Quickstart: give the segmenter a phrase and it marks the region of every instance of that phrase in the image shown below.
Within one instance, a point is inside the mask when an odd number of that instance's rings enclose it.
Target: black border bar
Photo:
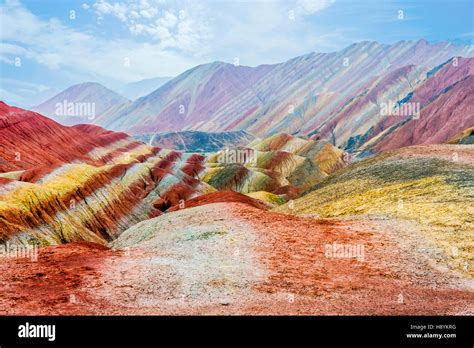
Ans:
[[[66,316],[62,317],[48,316],[0,316],[0,348],[20,346],[51,346],[80,345],[94,346],[121,345],[142,346],[150,344],[155,346],[180,345],[217,345],[246,344],[269,345],[282,344],[292,346],[303,344],[333,346],[382,345],[473,347],[474,339],[474,316],[421,316],[417,317],[399,316],[370,317],[366,316],[355,317],[335,316],[302,316],[298,317],[280,316],[122,316]],[[55,341],[50,342],[45,338],[18,338],[19,326],[28,323],[38,325],[55,325]],[[456,333],[456,338],[407,338],[407,334],[426,332],[448,334]],[[431,324],[431,330],[414,329],[412,325],[429,327]],[[451,329],[436,329],[439,325],[449,325]]]

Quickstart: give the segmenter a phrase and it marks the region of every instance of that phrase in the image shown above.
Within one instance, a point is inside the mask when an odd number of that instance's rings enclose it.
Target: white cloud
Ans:
[[[2,77],[0,88],[0,100],[6,101],[10,104],[28,108],[34,105],[36,105],[52,96],[58,92],[58,90],[42,84],[37,84],[14,79],[6,78]]]
[[[117,2],[112,4],[104,0],[100,0],[92,5],[98,15],[102,16],[105,15],[112,15],[114,16],[123,22],[127,21],[129,9],[125,3],[117,3]]]
[[[35,35],[39,34],[44,30],[48,23],[41,21],[24,7],[23,7],[19,1],[13,0],[7,0],[4,4],[0,5],[0,16],[2,19],[2,29],[0,33],[2,41],[7,40],[13,40],[17,39],[23,42],[30,43],[34,42]]]
[[[22,57],[33,60],[40,64],[44,65],[51,69],[58,69],[60,65],[61,58],[58,54],[46,52],[39,52],[28,47],[28,49],[18,45],[6,43],[0,43],[0,56],[2,61],[8,64],[13,65],[15,64],[15,59]]]
[[[0,56],[0,62],[10,65],[14,65],[15,64],[15,60],[7,57],[5,56]]]
[[[40,64],[44,65],[53,70],[55,69],[59,69],[62,61],[62,57],[59,53],[45,52],[46,53],[32,52],[34,53],[27,54],[27,58],[31,58],[38,62]]]
[[[140,14],[143,18],[148,19],[150,19],[154,17],[158,14],[158,10],[154,8],[149,8],[141,10],[140,9]]]
[[[298,3],[299,8],[303,9],[307,14],[313,14],[317,12],[321,11],[332,5],[337,1],[335,0],[299,0]]]
[[[164,0],[155,0],[151,2],[144,0],[132,0],[111,3],[106,0],[99,0],[92,5],[98,20],[101,23],[106,16],[112,16],[124,23],[132,35],[141,36],[159,42],[164,49],[172,49],[181,50],[188,53],[198,54],[203,52],[203,47],[212,37],[210,28],[203,23],[202,18],[205,18],[206,14],[203,7],[194,2],[184,2],[179,4],[175,2],[170,4]],[[182,7],[191,8],[191,11],[185,11]],[[188,12],[192,14],[188,16]]]
[[[20,88],[38,92],[43,92],[49,89],[49,87],[45,85],[41,84],[32,83],[8,78],[2,78],[2,82]]]
[[[200,37],[192,37],[193,33],[175,25],[175,32],[166,31],[173,21],[172,16],[168,15],[163,16],[164,22],[151,28],[144,26],[136,25],[137,33],[149,31],[148,35],[155,35],[162,38],[163,42],[152,41],[148,43],[138,42],[132,39],[109,39],[100,37],[91,32],[82,32],[68,27],[57,19],[43,20],[33,14],[18,2],[10,0],[0,6],[0,16],[6,20],[2,24],[0,52],[1,63],[14,64],[14,60],[17,56],[21,57],[23,67],[30,59],[50,69],[61,69],[61,73],[80,78],[84,80],[97,79],[127,82],[153,76],[176,75],[196,64],[204,62],[191,55],[167,49],[185,47],[194,49],[199,43]],[[114,14],[119,18],[126,15],[124,8],[121,4],[108,5],[104,3],[99,8]],[[124,64],[125,60],[130,61],[130,66]]]
[[[4,43],[0,43],[0,54],[22,55],[24,55],[27,51],[26,49],[20,46],[14,44]]]
[[[326,51],[340,48],[343,40],[345,44],[349,38],[347,34],[347,29],[342,28],[335,30],[327,31],[316,22],[310,20],[310,13],[302,7],[298,1],[257,1],[243,7],[241,2],[226,3],[215,16],[216,20],[215,27],[219,29],[214,35],[220,49],[220,56],[214,59],[230,61],[238,57],[241,65],[252,65],[278,63],[294,57],[315,51]],[[294,14],[293,19],[289,14]],[[313,10],[317,7],[308,8]]]
[[[171,28],[175,27],[178,21],[178,17],[173,14],[173,13],[169,11],[165,11],[164,16],[161,18],[157,20],[157,24],[166,28]]]
[[[178,0],[171,2],[163,0],[94,1],[82,7],[104,24],[97,30],[90,30],[90,26],[83,31],[57,19],[44,19],[34,15],[18,1],[8,0],[0,6],[0,14],[4,20],[0,37],[4,44],[0,46],[0,59],[3,63],[12,64],[16,56],[21,56],[22,60],[33,61],[55,71],[59,75],[79,82],[88,80],[126,82],[157,76],[176,75],[196,65],[216,60],[232,62],[236,56],[244,66],[278,62],[316,49],[319,44],[336,44],[343,33],[339,31],[328,33],[315,30],[303,19],[311,12],[320,11],[334,2],[328,1],[307,3],[296,0],[288,1],[259,1],[254,3],[238,2],[211,2],[205,5],[193,0]],[[113,29],[114,25],[126,28],[131,35],[109,37],[101,28]],[[288,11],[299,7],[306,13],[292,23],[288,17]],[[130,62],[128,67],[125,61]]]

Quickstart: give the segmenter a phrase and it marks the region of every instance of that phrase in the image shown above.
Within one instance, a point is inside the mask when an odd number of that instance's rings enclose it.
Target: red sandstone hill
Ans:
[[[69,127],[63,126],[52,120],[37,113],[8,105],[0,101],[0,173],[19,170],[25,170],[40,166],[53,166],[58,163],[66,163],[74,161],[80,161],[96,165],[104,164],[104,159],[94,159],[86,155],[93,149],[110,144],[128,137],[125,133],[111,132],[96,126],[89,128],[82,126]],[[135,147],[141,143],[134,142]],[[89,133],[93,128],[93,132]]]
[[[43,245],[80,241],[90,241],[104,244],[128,227],[151,216],[157,216],[167,208],[183,199],[188,199],[205,192],[214,191],[211,187],[195,177],[203,168],[204,156],[183,154],[179,152],[149,146],[135,140],[124,133],[112,132],[93,125],[63,126],[37,113],[0,103],[0,240],[21,243],[37,242]],[[166,202],[167,206],[160,210],[152,204],[157,201]]]

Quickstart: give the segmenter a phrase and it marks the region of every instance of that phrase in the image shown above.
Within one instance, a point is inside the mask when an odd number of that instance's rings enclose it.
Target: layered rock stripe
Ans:
[[[92,125],[69,127],[63,126],[36,113],[8,106],[2,102],[0,120],[0,222],[1,240],[24,244],[33,243],[42,245],[63,243],[82,240],[98,242],[104,244],[114,238],[119,233],[137,222],[162,213],[157,207],[164,205],[172,206],[182,199],[187,199],[201,193],[213,191],[213,188],[194,177],[203,169],[204,156],[185,154],[142,144],[122,133],[111,132]]]
[[[219,190],[229,189],[243,193],[262,192],[279,195],[284,194],[289,198],[293,197],[303,190],[314,184],[318,181],[346,165],[349,159],[343,151],[326,142],[305,139],[282,133],[262,139],[254,140],[245,147],[229,148],[212,155],[208,156],[207,167],[202,176],[202,180]],[[263,193],[261,197],[268,201]]]
[[[118,109],[104,114],[98,122],[106,128],[125,131],[130,134],[137,134],[185,130],[218,131],[245,130],[261,138],[280,133],[287,133],[325,139],[338,146],[355,153],[369,140],[382,134],[384,139],[380,144],[368,146],[367,151],[374,152],[420,143],[442,142],[460,131],[472,125],[472,81],[472,59],[461,58],[473,56],[474,50],[472,45],[462,46],[444,42],[433,44],[420,40],[416,41],[403,41],[390,45],[366,41],[354,44],[338,52],[326,53],[311,53],[279,64],[258,66],[253,68],[217,62],[198,66],[183,73],[152,93],[130,104],[125,104]],[[409,120],[403,117],[388,117],[381,114],[381,103],[395,103],[418,102],[422,104],[421,117],[417,120]],[[430,131],[421,136],[420,130],[428,127]],[[439,127],[446,121],[450,126]]]

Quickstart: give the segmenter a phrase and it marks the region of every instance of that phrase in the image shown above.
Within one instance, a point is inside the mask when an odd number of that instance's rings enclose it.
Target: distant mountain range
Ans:
[[[98,83],[90,82],[75,85],[70,87],[39,105],[31,109],[39,112],[64,125],[69,125],[89,123],[97,123],[96,119],[106,111],[112,111],[118,106],[129,103],[130,101],[117,93]]]
[[[99,124],[104,123],[97,119],[108,115],[113,115],[118,109],[131,103],[131,101],[149,94],[171,79],[170,77],[158,77],[156,78],[146,79],[123,85],[116,92],[96,82],[87,82],[74,85],[55,95],[39,105],[32,107],[32,110],[40,112],[65,125],[84,124]],[[70,106],[72,110],[68,110],[69,103],[75,103]],[[58,104],[63,107],[58,111]]]
[[[92,120],[83,119],[78,121],[95,123],[108,129],[124,131],[133,136],[160,132],[193,131],[218,132],[244,130],[256,136],[263,137],[282,132],[324,140],[353,153],[363,155],[412,144],[443,142],[473,125],[472,94],[467,93],[472,87],[472,68],[474,60],[463,58],[474,55],[474,47],[446,42],[434,43],[420,41],[402,41],[389,45],[366,41],[354,44],[338,52],[324,53],[312,53],[278,64],[247,67],[218,62],[197,66],[172,79],[149,94],[131,102],[111,91],[102,98],[96,98],[98,93],[93,89],[89,93],[67,90],[35,109],[55,119],[50,106],[66,97],[80,101],[88,98],[97,102],[97,117]],[[140,82],[139,86],[155,83],[157,78]],[[418,134],[420,129],[425,129],[422,135]]]
[[[126,84],[121,87],[117,89],[117,92],[122,95],[131,100],[135,100],[139,98],[147,95],[151,93],[160,87],[167,82],[173,78],[171,77],[158,77],[154,78],[146,79]]]
[[[416,144],[437,144],[445,142],[457,134],[474,125],[474,58],[454,58],[428,72],[427,77],[416,86],[412,92],[408,93],[403,102],[421,106],[419,117],[406,116],[390,117],[380,121],[369,131],[370,135],[364,145],[360,146],[360,150],[370,153],[377,153]]]
[[[183,131],[181,132],[171,132],[147,133],[135,136],[136,139],[150,145],[165,148],[169,148],[186,152],[215,152],[227,147],[234,147],[246,145],[256,138],[245,131],[213,132],[189,131]]]
[[[61,92],[60,88],[32,84],[27,82],[19,82],[12,79],[5,78],[1,80],[0,93],[0,100],[7,102],[12,105],[28,109],[40,104]]]

